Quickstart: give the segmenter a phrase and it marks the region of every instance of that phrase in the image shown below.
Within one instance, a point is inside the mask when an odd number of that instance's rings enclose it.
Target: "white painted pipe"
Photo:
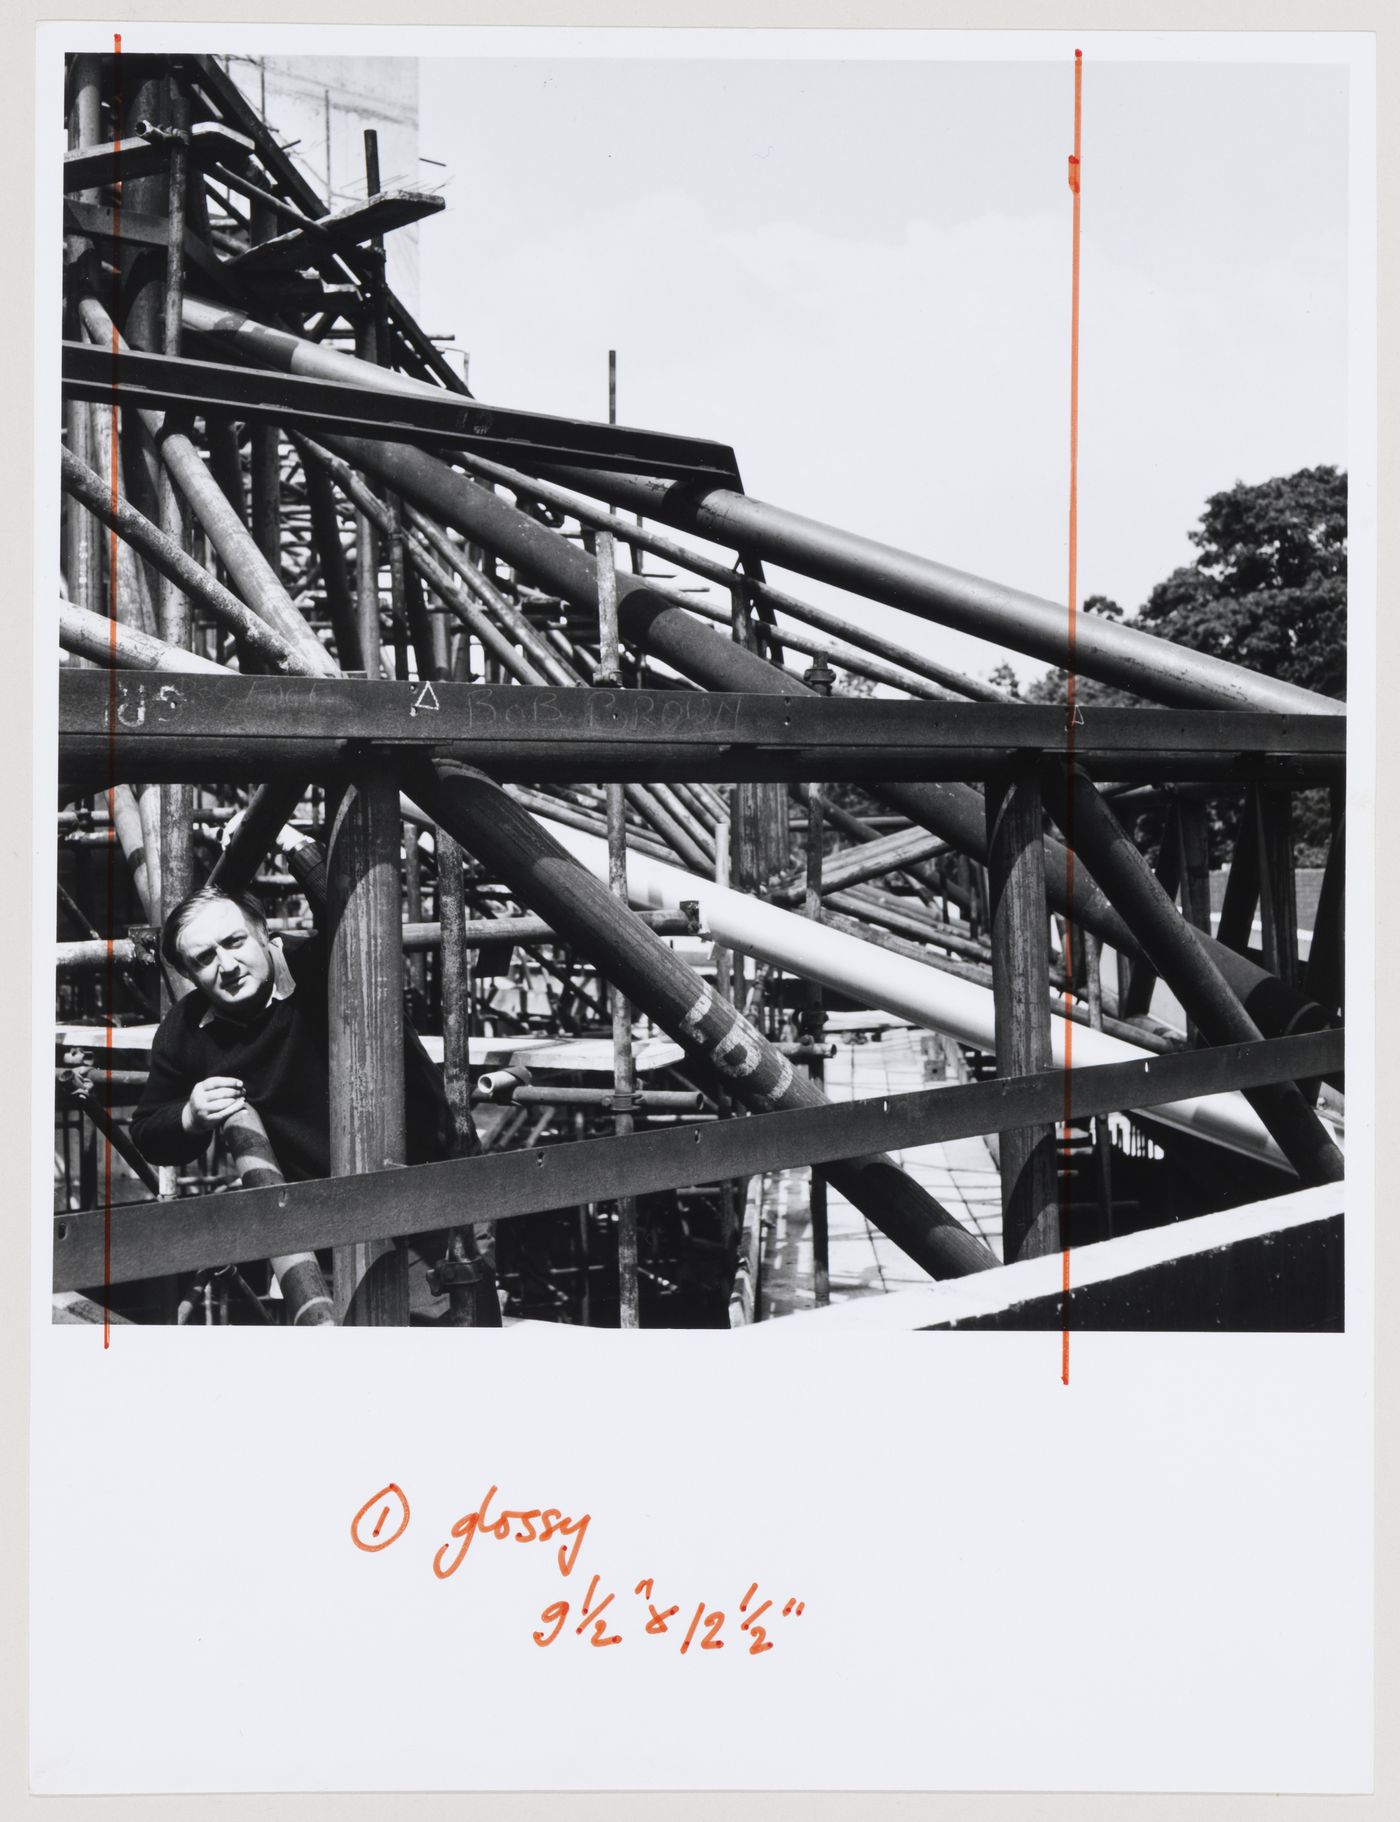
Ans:
[[[677,908],[685,901],[698,902],[701,925],[717,942],[986,1052],[995,1051],[994,1001],[990,990],[903,957],[785,909],[660,862],[628,854],[629,898],[635,908]],[[1237,1092],[1186,1099],[1146,1110],[1147,1117],[1287,1171],[1289,1167],[1244,1096]],[[1065,1067],[1066,1032],[1072,1032],[1072,1067],[1146,1060],[1152,1053],[1090,1027],[1070,1025],[1058,1017],[1051,1021],[1054,1064]],[[607,848],[600,839],[540,817],[550,833],[596,877],[607,879]]]
[[[252,365],[350,385],[370,387],[378,391],[432,397],[441,400],[447,396],[441,386],[423,382],[389,368],[383,368],[341,351],[259,323],[239,310],[189,297],[182,299],[181,314],[182,328],[220,340],[245,356]]]

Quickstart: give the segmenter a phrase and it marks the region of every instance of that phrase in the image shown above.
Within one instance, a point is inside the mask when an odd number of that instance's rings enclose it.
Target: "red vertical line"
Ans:
[[[1066,761],[1071,769],[1075,761],[1077,597],[1077,491],[1080,304],[1082,74],[1082,52],[1076,48],[1074,72],[1074,145],[1068,173],[1072,197],[1072,249],[1070,391],[1070,470],[1068,524],[1068,594],[1066,730]],[[1070,1017],[1074,960],[1072,906],[1075,860],[1072,809],[1066,823],[1066,908],[1063,962],[1066,979],[1064,999],[1064,1148],[1061,1159],[1060,1190],[1062,1240],[1068,1241],[1071,1185],[1068,1169],[1069,1126],[1072,1108],[1073,1024]],[[1068,1296],[1070,1281],[1069,1247],[1062,1247],[1062,1281],[1065,1326],[1062,1331],[1061,1379],[1066,1386],[1069,1382]]]
[[[111,661],[108,672],[109,817],[114,838],[107,850],[107,904],[106,1029],[108,1106],[112,1106],[111,1079],[112,1012],[115,986],[115,954],[114,950],[116,817],[115,805],[117,704],[116,660],[118,589],[118,537],[114,528],[109,535],[109,633]],[[118,339],[121,212],[122,204],[120,173],[122,107],[120,73],[121,33],[115,33],[113,75],[113,209],[114,251],[110,492],[114,515],[118,504]],[[112,1197],[112,1146],[104,1133],[103,1212],[103,1347],[110,1348],[110,1309]]]

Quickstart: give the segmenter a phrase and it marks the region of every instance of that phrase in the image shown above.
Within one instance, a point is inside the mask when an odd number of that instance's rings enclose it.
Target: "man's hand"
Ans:
[[[243,1081],[233,1078],[209,1077],[196,1084],[182,1110],[181,1122],[185,1131],[191,1133],[212,1131],[233,1114],[246,1108]]]

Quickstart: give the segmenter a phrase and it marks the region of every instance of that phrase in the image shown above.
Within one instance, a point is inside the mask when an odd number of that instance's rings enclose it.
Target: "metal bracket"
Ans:
[[[465,1260],[445,1259],[439,1265],[428,1270],[425,1278],[431,1294],[436,1297],[448,1294],[451,1289],[488,1282],[488,1274],[481,1264]]]

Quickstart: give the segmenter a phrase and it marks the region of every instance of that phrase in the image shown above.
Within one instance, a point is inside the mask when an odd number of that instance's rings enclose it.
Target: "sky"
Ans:
[[[438,60],[421,63],[419,152],[442,163],[447,211],[421,228],[419,320],[469,353],[472,391],[492,403],[604,419],[608,348],[618,350],[618,420],[731,443],[749,494],[1056,600],[1067,598],[1072,96],[1072,63],[701,61]],[[1187,536],[1212,491],[1346,458],[1347,71],[1329,65],[1088,63],[1083,94],[1079,595],[1108,594],[1131,612],[1192,549]],[[773,570],[770,578],[985,676],[1003,652]]]

